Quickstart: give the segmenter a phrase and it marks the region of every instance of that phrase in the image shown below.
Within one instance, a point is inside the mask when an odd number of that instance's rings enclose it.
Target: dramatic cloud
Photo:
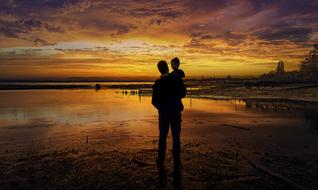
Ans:
[[[30,0],[26,1],[16,0],[2,0],[0,6],[0,74],[5,77],[44,74],[50,75],[50,71],[55,74],[59,68],[63,68],[60,76],[77,76],[85,73],[85,76],[126,75],[140,77],[157,74],[154,65],[158,60],[179,56],[182,61],[182,65],[188,76],[215,75],[251,75],[260,74],[271,69],[278,60],[284,60],[288,70],[297,69],[298,64],[313,44],[318,43],[318,2],[314,0],[244,0],[240,1],[224,0],[160,0],[156,1],[140,0],[122,0],[114,1],[92,0]],[[33,71],[14,73],[16,69],[23,69],[26,65],[31,66],[33,61],[37,69]],[[78,72],[71,74],[76,65]],[[89,67],[92,72],[83,72]],[[86,64],[80,64],[82,59]],[[46,65],[45,59],[50,60]]]

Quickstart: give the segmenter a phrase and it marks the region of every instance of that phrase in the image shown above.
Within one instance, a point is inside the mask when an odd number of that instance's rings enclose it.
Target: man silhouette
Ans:
[[[159,117],[159,144],[157,164],[160,171],[163,172],[164,170],[164,165],[166,146],[166,140],[169,130],[170,125],[171,129],[173,140],[173,148],[174,170],[175,173],[180,173],[180,143],[181,121],[181,113],[183,110],[183,105],[181,99],[185,97],[186,93],[186,89],[181,78],[171,74],[169,74],[168,66],[166,61],[159,61],[158,65],[158,70],[160,71],[161,75],[160,79],[156,80],[153,86],[152,103],[154,107],[158,109]]]

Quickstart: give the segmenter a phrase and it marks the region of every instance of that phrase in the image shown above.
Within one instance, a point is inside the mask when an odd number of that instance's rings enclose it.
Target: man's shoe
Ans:
[[[182,167],[181,162],[175,162],[174,165],[174,171],[181,171]]]
[[[172,182],[175,187],[180,187],[181,185],[181,171],[179,170],[174,170],[173,175],[173,181]]]
[[[166,175],[165,171],[164,164],[157,159],[156,162],[157,168],[158,166],[159,176],[159,183],[160,187],[166,187]]]

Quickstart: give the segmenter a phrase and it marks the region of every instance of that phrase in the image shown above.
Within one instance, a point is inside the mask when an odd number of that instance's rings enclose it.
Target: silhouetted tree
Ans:
[[[300,70],[305,73],[311,75],[317,75],[318,73],[318,44],[314,44],[314,50],[310,51],[309,53],[305,58],[300,65]]]

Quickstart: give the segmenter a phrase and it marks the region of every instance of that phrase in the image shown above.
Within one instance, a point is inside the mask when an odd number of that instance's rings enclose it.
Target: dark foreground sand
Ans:
[[[154,163],[154,157],[156,153],[155,149],[140,150],[128,152],[110,151],[99,151],[90,146],[80,148],[64,149],[59,151],[39,152],[34,152],[23,155],[17,159],[13,158],[1,158],[0,172],[1,172],[1,189],[110,189],[159,189],[159,176]],[[201,144],[188,144],[183,146],[183,160],[182,183],[179,188],[186,189],[298,189],[281,179],[264,172],[250,164],[243,156],[240,151],[233,149],[204,148],[204,150],[200,148]],[[309,155],[303,155],[303,157],[268,153],[269,155],[258,153],[259,161],[264,164],[272,170],[292,179],[301,186],[310,189],[314,189],[318,186],[317,177],[317,167],[318,163],[313,163]],[[171,189],[175,188],[172,184],[171,155],[167,160],[167,184],[166,188]]]
[[[1,189],[110,189],[157,189],[160,187],[158,182],[159,178],[153,159],[156,151],[152,149],[129,152],[107,151],[97,151],[90,147],[78,149],[76,148],[69,150],[67,149],[58,151],[39,153],[34,152],[23,156],[15,161],[13,165],[6,159],[2,158],[1,167]],[[188,147],[183,149],[183,160],[182,183],[180,188],[189,189],[290,189],[290,186],[281,181],[269,176],[254,168],[235,151],[227,150],[208,149],[204,151],[194,147]],[[173,189],[172,183],[171,157],[169,157],[167,167],[167,189]],[[306,181],[318,184],[313,179],[309,179],[305,176],[301,176]],[[289,160],[289,162],[297,162],[297,160]],[[293,175],[299,175],[299,172]]]
[[[234,128],[230,126],[213,125],[214,135],[204,135],[201,130],[185,128],[185,133],[191,133],[195,136],[202,134],[197,139],[187,136],[182,138],[182,161],[183,165],[180,189],[236,189],[315,189],[318,185],[318,165],[317,144],[317,135],[313,133],[304,139],[300,129],[299,131],[301,138],[287,133],[284,127],[276,131],[267,127],[255,129],[245,128]],[[141,136],[130,139],[131,143],[142,142],[149,145],[144,148],[139,147],[127,148],[116,147],[114,139],[109,141],[114,142],[114,146],[102,146],[109,143],[103,140],[85,141],[66,146],[57,146],[51,145],[49,149],[38,141],[24,146],[23,151],[14,152],[14,151],[1,149],[0,160],[0,189],[160,189],[159,178],[155,163],[157,142],[156,137],[145,138]],[[170,189],[176,189],[172,182],[172,162],[171,151],[169,147],[166,165],[167,175],[167,184],[165,188]],[[297,132],[297,128],[290,128],[292,130]],[[293,143],[289,143],[293,139]]]

